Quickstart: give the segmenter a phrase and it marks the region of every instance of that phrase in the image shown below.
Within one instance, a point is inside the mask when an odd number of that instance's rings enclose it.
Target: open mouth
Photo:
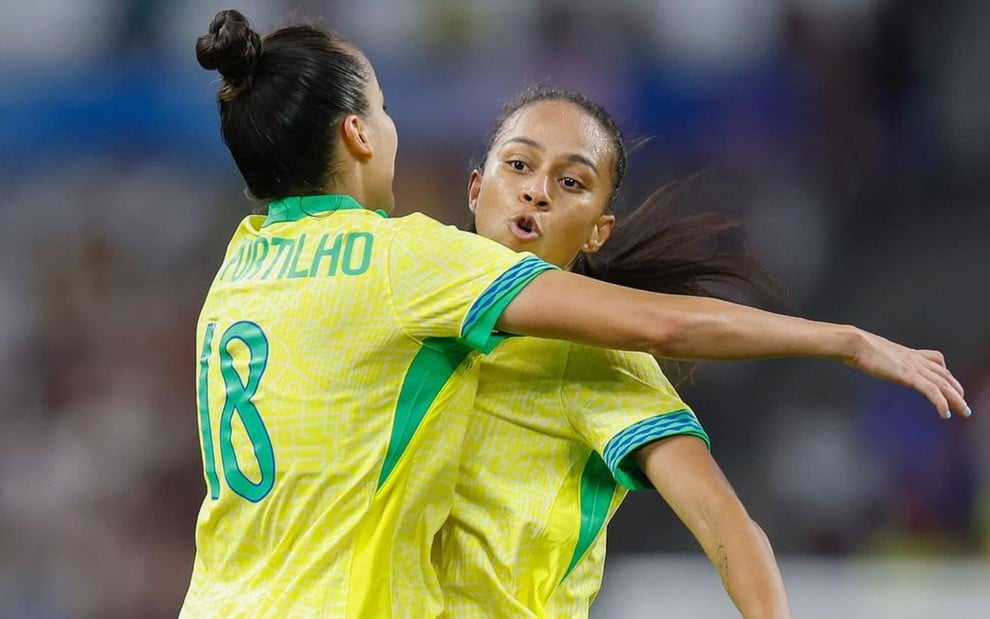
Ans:
[[[527,214],[522,214],[513,218],[510,222],[510,228],[516,237],[523,240],[530,240],[540,237],[540,229],[539,224],[534,216]]]

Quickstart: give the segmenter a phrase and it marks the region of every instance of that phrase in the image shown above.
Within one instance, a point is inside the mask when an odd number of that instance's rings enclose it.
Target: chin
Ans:
[[[499,242],[510,249],[517,252],[526,251],[534,251],[532,247],[528,247],[518,239],[512,236],[508,237],[510,238],[500,240]]]

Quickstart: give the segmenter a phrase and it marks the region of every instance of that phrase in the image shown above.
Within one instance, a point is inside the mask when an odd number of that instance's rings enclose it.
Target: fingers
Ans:
[[[938,410],[945,418],[951,417],[951,413],[947,415],[950,409],[965,417],[969,416],[970,412],[961,392],[962,391],[940,373],[931,369],[927,369],[923,371],[922,377],[937,389],[948,406]]]
[[[934,350],[920,350],[916,352],[918,352],[927,358],[942,366],[942,367],[946,367],[944,356],[941,352]]]
[[[964,417],[968,417],[973,413],[964,398],[964,390],[961,384],[946,366],[945,359],[941,352],[934,350],[916,350],[883,340],[879,340],[884,346],[877,346],[878,350],[886,354],[875,357],[868,355],[859,358],[860,368],[875,376],[889,379],[919,391],[935,406],[940,416],[946,419],[951,418],[953,411]],[[893,361],[893,365],[887,365],[887,361]]]
[[[929,366],[944,377],[961,393],[966,393],[962,385],[956,378],[945,364],[945,356],[937,350],[919,350],[915,351],[929,361]]]
[[[956,392],[962,397],[966,394],[962,385],[946,367],[939,365],[934,365],[929,367],[934,373],[940,376],[949,383]]]
[[[942,391],[934,381],[919,374],[911,386],[926,396],[935,407],[940,416],[946,419],[952,418],[949,403]]]

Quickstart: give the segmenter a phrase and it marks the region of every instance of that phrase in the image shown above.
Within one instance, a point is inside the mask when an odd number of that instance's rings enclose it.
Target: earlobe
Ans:
[[[615,221],[614,215],[602,215],[594,226],[589,239],[583,246],[582,251],[586,253],[596,253],[609,238],[613,229]]]

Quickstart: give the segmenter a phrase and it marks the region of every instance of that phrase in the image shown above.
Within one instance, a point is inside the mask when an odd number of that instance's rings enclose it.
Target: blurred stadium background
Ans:
[[[824,362],[782,361],[701,364],[682,390],[712,435],[714,454],[779,553],[799,617],[984,617],[990,604],[990,450],[990,207],[990,4],[980,0],[558,0],[401,0],[243,1],[236,4],[265,32],[291,14],[320,16],[359,44],[375,63],[401,137],[396,189],[398,214],[419,210],[463,226],[467,173],[502,102],[533,81],[577,89],[607,103],[631,138],[655,138],[632,158],[627,205],[661,183],[703,171],[681,198],[685,208],[729,210],[745,223],[753,249],[785,285],[797,314],[854,323],[912,345],[941,348],[967,387],[975,418],[941,423],[922,397]],[[0,248],[0,616],[11,618],[174,617],[190,574],[195,513],[204,491],[195,422],[193,331],[197,310],[234,224],[252,207],[218,135],[214,76],[197,68],[192,44],[226,0],[37,0],[5,5],[0,27],[0,209],[7,223]],[[718,617],[732,614],[717,580],[690,536],[655,494],[630,497],[610,529],[611,556],[597,617]]]

